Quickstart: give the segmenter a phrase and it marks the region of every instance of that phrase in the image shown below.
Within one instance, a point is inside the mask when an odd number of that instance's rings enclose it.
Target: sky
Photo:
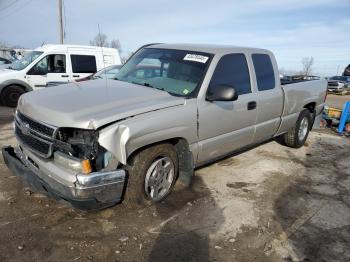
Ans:
[[[133,0],[64,0],[65,44],[87,44],[98,32],[98,24],[101,32],[107,35],[109,40],[120,39],[124,56],[144,44],[157,42],[166,43],[192,43],[219,44],[265,48],[274,51],[280,70],[290,72],[296,72],[302,69],[302,57],[314,57],[313,73],[324,76],[328,76],[342,73],[346,65],[350,64],[350,0],[247,0],[243,1],[233,0],[174,0],[170,1],[160,0],[137,1]],[[0,42],[5,42],[10,45],[17,45],[29,48],[34,48],[44,43],[59,43],[58,16],[58,0],[0,0]]]

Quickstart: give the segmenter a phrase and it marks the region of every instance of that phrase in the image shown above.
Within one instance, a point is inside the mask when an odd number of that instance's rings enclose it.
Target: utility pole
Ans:
[[[59,11],[58,9],[59,17],[58,16],[59,20],[59,24],[60,40],[60,44],[63,44],[64,42],[64,36],[63,25],[62,8],[62,0],[58,0],[58,7]]]

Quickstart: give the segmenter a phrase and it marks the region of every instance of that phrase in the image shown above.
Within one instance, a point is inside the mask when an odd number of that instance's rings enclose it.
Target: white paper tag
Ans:
[[[183,59],[183,60],[192,61],[203,63],[206,63],[209,57],[195,54],[186,54],[186,55]]]

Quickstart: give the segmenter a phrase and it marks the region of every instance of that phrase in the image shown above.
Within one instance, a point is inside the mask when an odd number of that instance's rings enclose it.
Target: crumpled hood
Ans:
[[[30,92],[21,96],[18,105],[18,110],[22,113],[36,120],[58,127],[71,127],[89,129],[96,129],[104,125],[129,117],[148,112],[165,108],[184,104],[184,98],[172,96],[165,92],[147,87],[114,80],[96,80],[79,83],[74,83],[52,87],[37,91]]]

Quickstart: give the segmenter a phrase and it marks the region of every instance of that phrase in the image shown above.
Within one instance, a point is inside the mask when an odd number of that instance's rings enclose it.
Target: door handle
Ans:
[[[65,77],[66,78],[70,76],[66,75],[61,75],[61,77]]]
[[[256,101],[250,101],[249,103],[248,101],[247,108],[249,110],[251,110],[256,109],[257,105]]]
[[[73,75],[73,77],[80,77],[80,75]]]

